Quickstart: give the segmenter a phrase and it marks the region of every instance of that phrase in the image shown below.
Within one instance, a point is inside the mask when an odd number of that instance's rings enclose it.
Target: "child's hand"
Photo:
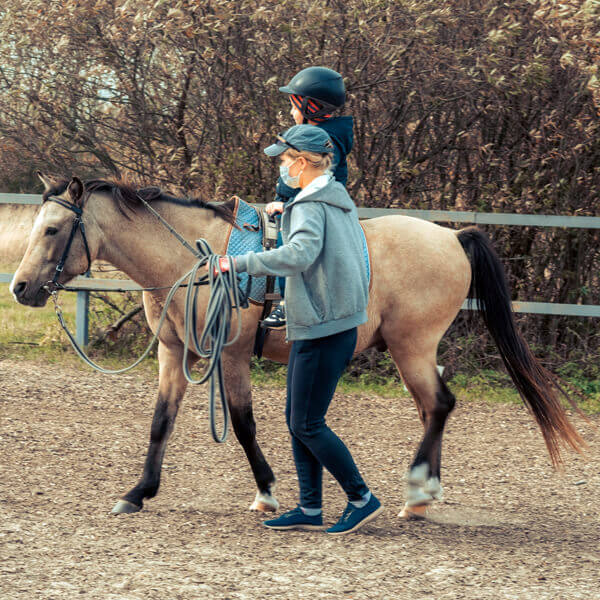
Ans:
[[[284,204],[283,202],[278,202],[274,201],[276,202],[271,202],[266,205],[265,209],[268,215],[272,215],[276,213],[281,213],[283,212]]]

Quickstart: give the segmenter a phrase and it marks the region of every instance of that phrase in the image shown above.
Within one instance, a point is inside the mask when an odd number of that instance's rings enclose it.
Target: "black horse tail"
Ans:
[[[472,275],[469,298],[474,299],[478,309],[499,350],[502,360],[522,399],[535,418],[543,434],[554,467],[561,465],[561,443],[581,453],[585,443],[568,419],[560,401],[561,394],[579,412],[578,407],[558,383],[557,378],[540,364],[517,329],[512,308],[509,288],[503,266],[487,236],[476,227],[469,227],[458,231],[457,236],[471,263]]]

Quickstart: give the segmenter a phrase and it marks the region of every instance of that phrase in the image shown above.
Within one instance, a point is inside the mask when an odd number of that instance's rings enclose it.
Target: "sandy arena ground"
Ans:
[[[205,389],[193,389],[187,396],[166,457],[161,491],[138,515],[109,516],[113,503],[137,481],[144,458],[157,384],[149,375],[137,374],[114,377],[59,366],[0,361],[0,599],[92,599],[354,599],[600,599],[600,531],[597,505],[600,489],[600,432],[580,419],[574,419],[590,446],[587,460],[569,455],[563,475],[552,471],[540,433],[524,408],[459,402],[447,428],[444,449],[445,502],[438,505],[431,521],[405,522],[396,517],[403,504],[402,478],[422,432],[412,401],[337,395],[328,421],[348,443],[369,484],[387,507],[380,518],[353,536],[331,538],[322,533],[273,532],[261,527],[261,516],[247,511],[256,490],[244,455],[233,436],[221,447],[211,441],[208,429]],[[254,389],[259,440],[279,480],[277,495],[284,510],[296,504],[296,483],[283,416],[284,390]],[[325,493],[327,522],[334,522],[345,502],[337,484],[327,475]]]

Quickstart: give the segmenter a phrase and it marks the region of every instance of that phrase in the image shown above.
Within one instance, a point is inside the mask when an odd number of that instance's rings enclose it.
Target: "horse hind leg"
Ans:
[[[441,449],[443,432],[447,418],[454,406],[456,399],[441,379],[436,370],[437,388],[435,398],[423,412],[422,417],[425,433],[406,478],[407,489],[406,504],[400,515],[405,518],[424,516],[429,504],[436,500],[441,500],[443,496],[443,489],[441,485]]]
[[[426,353],[416,358],[414,346],[409,355],[397,350],[390,349],[393,357],[407,387],[414,399],[425,430],[424,435],[406,477],[406,504],[399,516],[406,518],[422,517],[431,503],[442,498],[443,494],[441,483],[441,450],[443,433],[446,421],[455,404],[455,398],[440,377],[436,367],[435,352]]]

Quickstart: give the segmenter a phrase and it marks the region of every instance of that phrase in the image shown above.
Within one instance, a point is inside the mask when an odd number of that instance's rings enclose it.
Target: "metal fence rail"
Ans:
[[[481,213],[470,211],[442,211],[436,210],[400,209],[358,208],[359,218],[373,218],[397,214],[437,222],[519,226],[600,229],[600,217],[497,213]],[[77,289],[76,336],[78,343],[85,346],[88,342],[88,312],[90,292],[104,291],[108,292],[117,290],[138,291],[142,288],[130,280],[94,279],[78,277],[68,285]],[[523,313],[564,316],[587,317],[600,317],[600,305],[582,305],[539,302],[516,301],[512,303],[514,312]],[[40,205],[41,201],[40,195],[0,193],[0,204]],[[10,283],[13,274],[0,273],[0,283]],[[462,309],[470,309],[468,301],[464,302]],[[255,206],[265,206],[259,203]]]
[[[40,194],[20,194],[4,193],[0,193],[0,204],[13,204],[38,205],[42,203]]]
[[[529,214],[499,213],[483,213],[471,211],[449,211],[418,209],[373,208],[358,207],[359,218],[372,218],[397,214],[414,217],[430,221],[498,225],[574,228],[600,229],[600,217]],[[0,204],[40,205],[41,201],[40,195],[32,194],[22,194],[0,193]],[[263,204],[255,204],[259,207],[263,207]]]

